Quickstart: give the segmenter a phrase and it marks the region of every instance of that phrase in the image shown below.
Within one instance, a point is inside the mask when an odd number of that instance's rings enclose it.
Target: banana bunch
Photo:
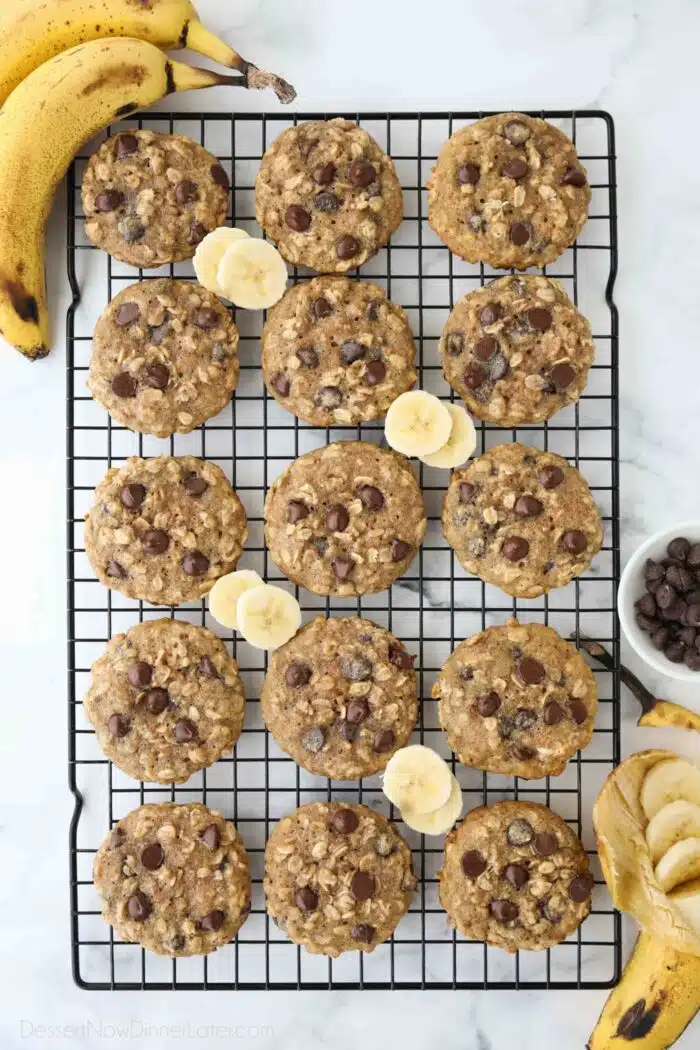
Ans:
[[[663,1050],[673,1044],[700,1009],[700,768],[668,751],[654,750],[631,755],[608,777],[596,801],[593,817],[602,869],[616,907],[634,916],[643,928],[623,975],[608,1000],[588,1044],[588,1050],[620,1050],[631,1043],[640,1050]]]
[[[294,90],[282,80],[257,69],[203,27],[188,0],[3,0],[0,21],[0,287],[0,334],[31,360],[46,356],[51,348],[44,274],[45,227],[55,193],[71,162],[83,144],[108,125],[175,92],[222,84],[246,87],[272,86],[284,102],[294,98]],[[192,67],[168,58],[160,48],[192,47],[243,74],[235,77]]]

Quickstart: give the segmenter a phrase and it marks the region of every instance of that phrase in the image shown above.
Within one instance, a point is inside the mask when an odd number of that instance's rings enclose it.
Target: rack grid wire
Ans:
[[[441,535],[440,506],[448,475],[434,468],[419,467],[430,521],[425,542],[411,569],[387,591],[357,599],[323,599],[294,587],[305,616],[363,614],[395,632],[417,656],[422,704],[414,738],[436,748],[450,761],[464,791],[465,809],[510,797],[550,804],[584,839],[596,878],[591,915],[566,942],[544,952],[507,954],[449,930],[436,890],[443,840],[423,837],[406,828],[383,796],[378,776],[353,783],[310,776],[279,750],[264,728],[258,700],[267,657],[212,623],[204,601],[168,610],[129,600],[103,587],[93,576],[84,552],[83,521],[94,487],[108,468],[131,455],[194,454],[222,465],[246,507],[251,535],[241,563],[288,587],[266,552],[262,530],[263,497],[270,483],[294,457],[334,439],[382,440],[382,423],[320,429],[304,425],[266,395],[259,365],[260,316],[239,311],[241,374],[233,401],[221,414],[192,433],[160,441],[119,428],[91,398],[85,383],[94,323],[107,302],[129,282],[165,275],[192,280],[191,262],[145,272],[121,265],[86,241],[80,198],[80,180],[92,146],[75,162],[68,179],[68,272],[73,298],[67,317],[67,432],[69,779],[76,803],[70,829],[70,890],[73,976],[85,989],[523,989],[611,987],[620,973],[621,926],[606,891],[595,854],[590,812],[598,788],[619,759],[619,674],[596,671],[600,702],[593,739],[559,777],[532,781],[482,773],[456,763],[441,732],[430,687],[447,656],[464,637],[511,616],[550,624],[564,636],[586,634],[606,644],[619,668],[619,637],[615,606],[619,575],[618,402],[618,318],[612,295],[617,267],[615,151],[613,119],[604,111],[536,111],[571,136],[588,173],[593,195],[589,219],[577,243],[544,272],[560,280],[592,324],[598,354],[583,397],[542,425],[506,429],[478,422],[478,450],[515,439],[562,454],[583,471],[601,508],[605,527],[604,547],[587,572],[567,586],[536,600],[515,600],[463,571]],[[144,619],[164,614],[212,627],[238,659],[247,699],[245,727],[234,753],[180,786],[136,783],[105,759],[82,709],[91,666],[112,635]],[[254,179],[264,150],[284,128],[304,120],[344,116],[361,124],[394,159],[404,192],[406,217],[388,246],[361,268],[360,278],[379,282],[408,311],[419,357],[419,386],[452,399],[440,369],[436,343],[450,309],[462,295],[504,273],[461,261],[441,243],[427,223],[425,183],[441,146],[456,128],[488,114],[481,112],[295,114],[289,118],[257,114],[145,114],[106,131],[135,127],[187,134],[218,156],[231,177],[230,222],[259,235],[254,216]],[[209,957],[170,960],[122,942],[102,919],[90,873],[96,849],[113,823],[144,801],[203,801],[237,823],[252,862],[253,908],[237,939]],[[308,954],[292,944],[266,915],[262,890],[264,844],[273,825],[283,814],[304,803],[332,798],[363,802],[394,818],[413,849],[419,884],[410,909],[390,940],[370,954],[348,953],[335,960]],[[294,268],[292,281],[309,279],[310,272]]]

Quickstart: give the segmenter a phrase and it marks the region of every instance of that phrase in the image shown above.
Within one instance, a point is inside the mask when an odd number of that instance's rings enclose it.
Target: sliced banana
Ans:
[[[690,927],[700,936],[700,878],[681,885],[668,895],[683,916]]]
[[[684,799],[700,806],[700,768],[687,760],[680,758],[674,758],[655,764],[647,773],[642,784],[640,795],[640,803],[649,822],[666,805],[679,799]]]
[[[222,290],[222,294],[238,307],[254,310],[269,308],[280,300],[285,291],[288,278],[287,267],[281,255],[271,243],[263,240],[245,237],[233,241],[224,252],[217,270],[217,282]]]
[[[395,450],[407,456],[415,456],[419,457],[435,453],[448,442],[452,426],[452,417],[445,402],[424,390],[412,390],[399,395],[390,406],[385,419],[385,437],[390,446]]]
[[[647,826],[645,834],[651,857],[655,864],[677,841],[695,836],[700,837],[700,806],[683,799],[678,799],[661,808],[652,819]]]
[[[446,804],[452,791],[452,774],[446,762],[434,751],[426,746],[416,744],[399,749],[390,759],[383,773],[383,790],[388,799],[402,811],[406,811],[416,814],[432,813]]]
[[[218,578],[208,595],[209,610],[212,616],[222,625],[232,630],[238,630],[237,605],[239,597],[246,591],[252,588],[261,586],[265,583],[255,570],[238,570]]]
[[[215,229],[206,235],[197,246],[193,260],[195,273],[200,284],[210,291],[221,296],[227,296],[217,281],[218,266],[227,248],[235,241],[249,236],[243,229],[224,226]]]
[[[700,877],[700,838],[695,837],[685,839],[675,843],[659,861],[655,869],[655,876],[662,889],[667,893],[678,885]]]
[[[239,632],[250,644],[260,649],[269,650],[278,648],[292,638],[301,625],[302,619],[301,610],[298,602],[292,594],[284,589],[270,584],[264,584],[244,591],[237,600],[236,611]]]
[[[428,835],[441,835],[450,830],[461,815],[463,803],[461,788],[456,778],[453,774],[451,791],[446,803],[438,809],[428,813],[419,813],[407,808],[401,809],[401,816],[404,822],[415,831]]]
[[[452,424],[450,434],[446,443],[434,453],[419,456],[421,461],[428,466],[442,468],[454,468],[463,464],[473,453],[476,447],[476,431],[471,418],[462,406],[446,402],[445,405],[452,419]]]

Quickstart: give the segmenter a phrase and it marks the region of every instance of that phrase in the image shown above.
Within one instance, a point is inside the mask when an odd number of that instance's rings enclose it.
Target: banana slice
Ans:
[[[683,916],[691,928],[700,936],[700,877],[682,885],[668,895]]]
[[[659,861],[655,869],[655,875],[662,889],[667,893],[678,885],[700,877],[700,837],[686,838],[674,844]]]
[[[420,460],[428,466],[442,468],[454,468],[463,464],[474,452],[476,445],[476,431],[470,416],[462,406],[446,402],[445,405],[452,419],[452,425],[449,437],[446,443],[434,453],[427,455],[419,455]]]
[[[236,613],[238,621],[238,629],[247,642],[260,649],[269,650],[278,648],[292,638],[302,623],[301,609],[297,600],[292,594],[282,588],[267,584],[263,584],[244,591],[237,600]]]
[[[206,235],[196,248],[193,263],[198,282],[211,292],[221,296],[226,296],[217,279],[217,273],[220,262],[227,248],[235,241],[249,236],[243,229],[223,226],[217,228]]]
[[[254,310],[269,308],[280,300],[285,291],[288,278],[287,267],[279,252],[270,242],[247,237],[237,239],[230,244],[223,254],[217,270],[217,282],[222,290],[222,294],[238,307]]]
[[[434,750],[422,745],[410,745],[399,750],[390,758],[383,775],[383,790],[388,799],[401,810],[417,814],[432,813],[446,804],[452,791],[452,773],[445,761]]]
[[[677,841],[696,836],[700,837],[700,806],[683,799],[678,799],[663,807],[652,819],[648,825],[645,834],[652,860],[655,864]]]
[[[648,772],[641,787],[640,802],[648,821],[669,803],[683,798],[700,806],[700,768],[685,759],[675,758],[657,763]]]
[[[209,610],[212,616],[222,625],[232,630],[238,630],[237,605],[239,597],[246,591],[253,588],[262,586],[264,582],[257,572],[253,570],[238,570],[218,578],[208,595]]]
[[[452,788],[446,803],[436,810],[428,813],[418,813],[410,809],[406,808],[401,811],[401,816],[404,822],[415,831],[428,835],[440,835],[449,831],[461,815],[463,803],[461,788],[456,778],[452,774]]]
[[[422,390],[412,390],[399,395],[390,406],[385,419],[385,437],[390,446],[397,451],[407,456],[423,456],[435,453],[448,442],[452,426],[452,418],[447,405],[434,395]]]

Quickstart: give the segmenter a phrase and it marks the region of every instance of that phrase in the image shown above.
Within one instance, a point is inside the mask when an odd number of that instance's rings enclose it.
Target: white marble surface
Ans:
[[[199,0],[204,20],[257,62],[284,73],[299,89],[299,109],[603,107],[613,112],[617,126],[621,267],[616,292],[621,319],[622,556],[652,530],[698,513],[696,468],[700,436],[697,341],[699,261],[697,55],[700,9],[694,0],[503,0],[495,4],[456,0],[333,3],[328,0]],[[130,1044],[152,1048],[177,1044],[178,1034],[156,1026],[190,1024],[186,1045],[213,1048],[235,1039],[244,1045],[283,1045],[287,1050],[392,1045],[468,1050],[534,1050],[542,1045],[581,1050],[604,998],[604,993],[390,993],[86,994],[71,985],[68,948],[67,830],[71,807],[65,771],[64,351],[59,344],[50,358],[32,366],[7,350],[0,358],[0,665],[2,669],[2,713],[0,724],[0,1045],[6,1050],[49,1043],[85,1048]],[[680,734],[636,730],[634,702],[623,696],[625,752],[654,744],[672,746],[700,758],[699,744]],[[216,90],[169,100],[166,108],[265,108],[273,101]],[[52,222],[49,268],[55,317],[62,318],[66,300],[60,209]],[[698,705],[697,691],[660,680],[654,684],[666,695]],[[37,1035],[37,1026],[77,1026],[73,1033]],[[676,1045],[687,1050],[697,1042],[697,1025]],[[204,1034],[211,1025],[229,1026],[226,1032]]]

